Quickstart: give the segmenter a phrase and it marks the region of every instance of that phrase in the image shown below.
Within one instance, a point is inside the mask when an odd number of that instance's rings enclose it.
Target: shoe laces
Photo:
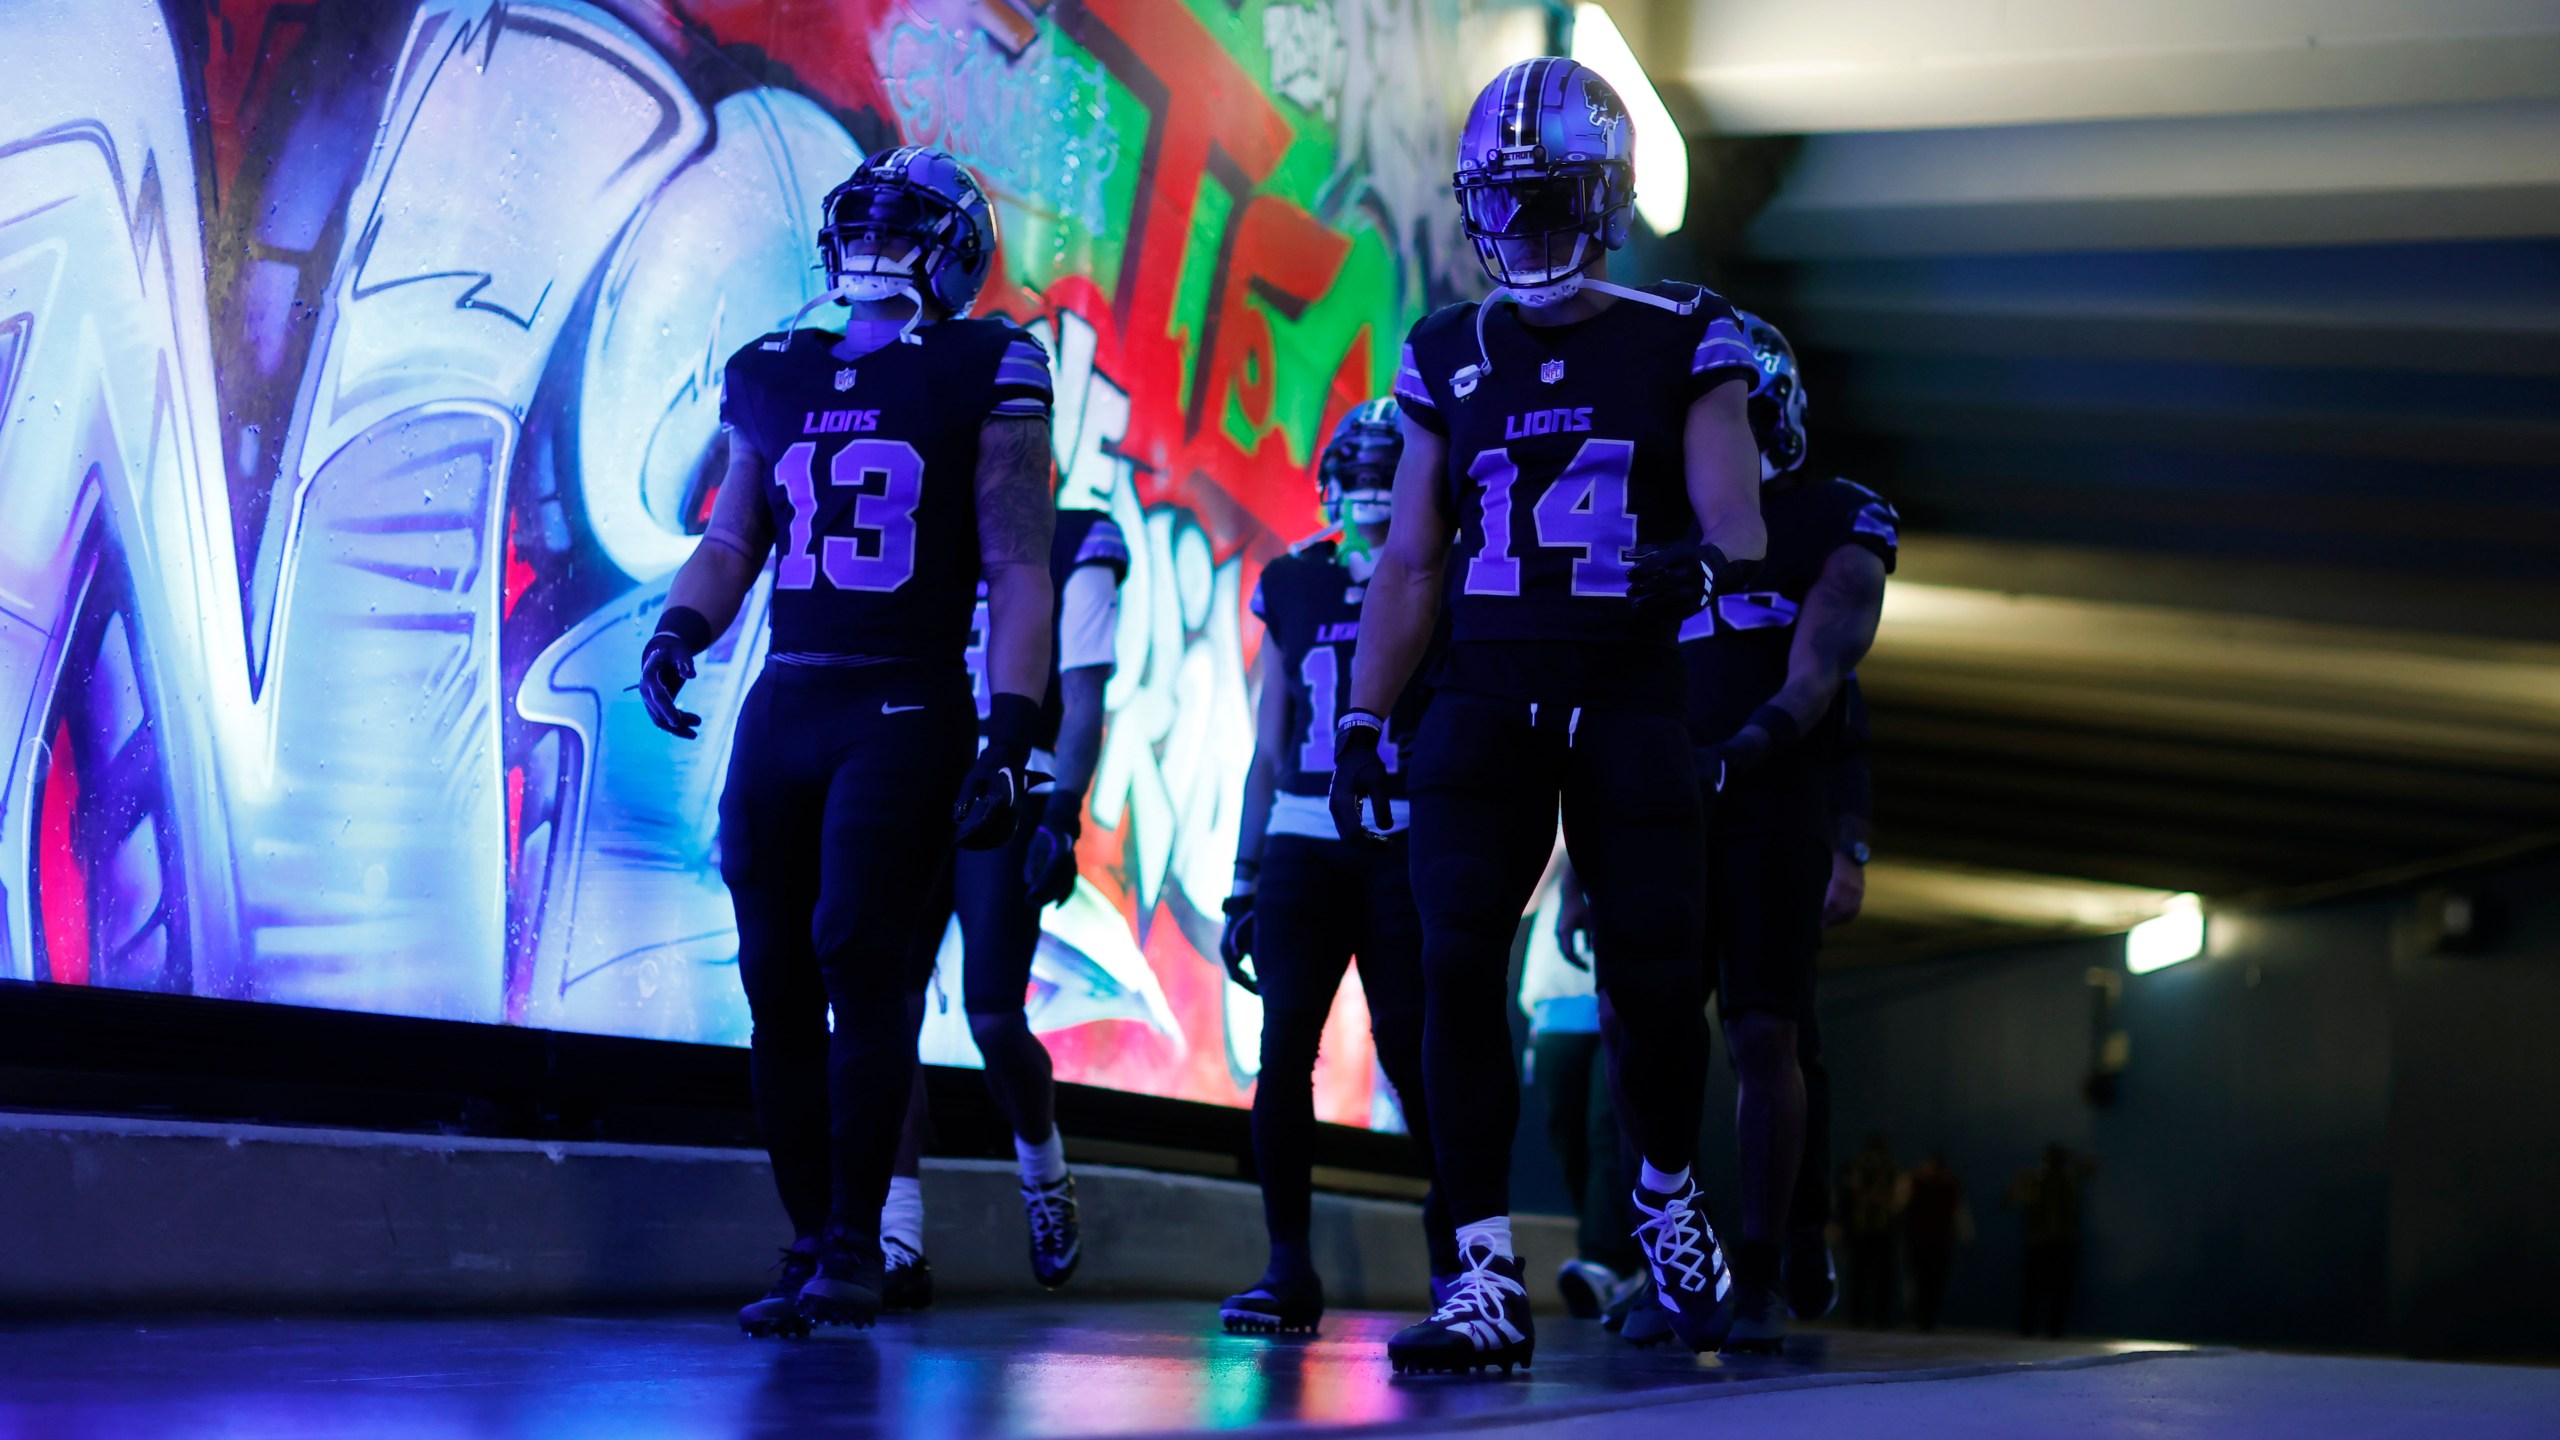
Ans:
[[[883,1237],[882,1245],[885,1267],[892,1270],[909,1267],[922,1262],[922,1253],[898,1237]]]
[[[1500,1317],[1505,1310],[1505,1294],[1526,1295],[1526,1285],[1496,1268],[1497,1255],[1488,1248],[1470,1250],[1462,1257],[1466,1266],[1454,1279],[1447,1297],[1430,1318],[1435,1322],[1463,1321],[1483,1317]]]
[[[1063,1179],[1054,1183],[1022,1186],[1022,1191],[1033,1247],[1045,1254],[1065,1250],[1070,1240],[1074,1203],[1071,1179]]]
[[[1667,1282],[1675,1272],[1691,1291],[1708,1288],[1709,1247],[1714,1243],[1694,1205],[1694,1186],[1657,1207],[1647,1203],[1645,1192],[1639,1187],[1633,1202],[1645,1218],[1635,1229],[1634,1236],[1642,1244],[1659,1282]]]

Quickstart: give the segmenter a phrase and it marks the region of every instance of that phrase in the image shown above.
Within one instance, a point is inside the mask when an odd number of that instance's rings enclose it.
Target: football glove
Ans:
[[[954,813],[959,847],[976,850],[999,848],[1012,838],[1019,816],[1036,787],[1048,783],[1050,776],[1028,769],[1029,754],[1040,722],[1040,705],[1029,697],[1001,691],[992,697],[983,748],[964,778]]]
[[[1699,540],[1638,548],[1632,552],[1627,569],[1628,597],[1641,620],[1672,628],[1694,615],[1717,590],[1719,578],[1732,579],[1725,573],[1732,568],[1719,548]]]
[[[1393,823],[1389,792],[1389,773],[1378,748],[1385,720],[1366,710],[1354,709],[1345,713],[1337,724],[1333,775],[1328,799],[1330,812],[1341,838],[1356,845],[1384,846]],[[1374,828],[1363,823],[1361,806],[1368,803],[1375,821]]]
[[[696,738],[701,717],[680,708],[675,700],[683,685],[696,674],[692,658],[715,639],[706,618],[689,607],[671,606],[662,615],[659,626],[644,648],[637,687],[652,722],[669,733],[685,739]]]
[[[1050,795],[1041,824],[1031,839],[1023,870],[1026,897],[1035,908],[1061,904],[1073,893],[1078,872],[1076,844],[1081,832],[1082,797],[1060,793]]]
[[[1256,944],[1255,897],[1250,891],[1229,896],[1220,906],[1225,919],[1218,947],[1220,957],[1232,981],[1249,994],[1260,995],[1258,978],[1252,965]]]
[[[1700,782],[1713,793],[1722,794],[1751,775],[1774,758],[1792,749],[1801,738],[1801,728],[1791,713],[1772,702],[1760,706],[1734,735],[1714,745],[1697,749]]]

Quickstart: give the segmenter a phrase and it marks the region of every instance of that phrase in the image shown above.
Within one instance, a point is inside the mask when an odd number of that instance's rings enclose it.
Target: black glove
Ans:
[[[1218,947],[1220,957],[1232,981],[1248,993],[1260,996],[1258,979],[1250,965],[1256,948],[1255,896],[1249,892],[1229,896],[1221,905],[1225,920]]]
[[[1050,795],[1041,824],[1030,841],[1023,872],[1027,900],[1036,908],[1061,904],[1073,893],[1078,872],[1076,843],[1081,831],[1082,797],[1059,793]]]
[[[676,698],[685,682],[695,675],[693,658],[715,638],[705,617],[689,607],[671,606],[662,614],[659,627],[644,647],[638,690],[654,725],[681,738],[696,738],[701,717],[677,707]]]
[[[1720,578],[1730,587],[1729,563],[1717,547],[1695,539],[1676,543],[1638,548],[1632,552],[1627,571],[1629,599],[1639,617],[1648,622],[1674,628],[1696,613],[1717,590]]]
[[[1388,843],[1383,833],[1392,827],[1388,771],[1378,748],[1385,721],[1370,711],[1354,709],[1345,713],[1336,728],[1334,766],[1329,795],[1329,808],[1341,838],[1356,845],[1382,846]],[[1361,806],[1369,803],[1375,822],[1374,830],[1362,823]]]
[[[1576,970],[1590,971],[1591,963],[1586,952],[1592,933],[1591,913],[1587,897],[1575,875],[1568,870],[1560,887],[1558,914],[1554,929],[1562,959]]]
[[[1020,813],[1035,787],[1051,778],[1027,768],[1032,743],[1038,732],[1041,711],[1038,702],[1019,694],[1000,692],[992,696],[984,746],[965,777],[954,813],[958,827],[957,842],[961,848],[980,850],[1001,847],[1011,839]]]
[[[1697,749],[1700,783],[1719,795],[1750,776],[1769,761],[1793,748],[1801,738],[1801,729],[1792,714],[1774,703],[1762,704],[1734,735],[1719,743]]]

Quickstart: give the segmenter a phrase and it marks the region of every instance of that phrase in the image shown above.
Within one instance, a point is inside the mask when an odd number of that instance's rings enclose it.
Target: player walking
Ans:
[[[1052,598],[1047,365],[1036,340],[1003,321],[965,319],[994,259],[994,218],[974,178],[945,153],[907,146],[869,158],[825,200],[818,247],[831,290],[851,311],[842,335],[791,327],[748,344],[727,362],[722,405],[729,463],[704,540],[676,576],[657,630],[644,651],[640,689],[655,723],[690,739],[699,720],[675,704],[694,657],[724,631],[772,556],[771,652],[739,718],[720,815],[721,867],[736,910],[757,1112],[794,1235],[771,1293],[740,1311],[749,1334],[802,1333],[812,1322],[868,1325],[881,1306],[882,1260],[876,1229],[916,1066],[910,934],[951,845],[1000,846],[1012,835],[1048,672]],[[980,575],[988,585],[989,740],[972,762],[971,694],[963,656]]]
[[[1345,545],[1322,540],[1272,562],[1263,572],[1250,606],[1267,627],[1254,757],[1248,774],[1235,873],[1220,949],[1232,977],[1263,1000],[1261,1066],[1252,1109],[1252,1135],[1270,1242],[1269,1266],[1259,1282],[1222,1303],[1221,1318],[1230,1332],[1312,1331],[1323,1314],[1323,1292],[1310,1249],[1314,1069],[1320,1037],[1347,967],[1356,955],[1377,1055],[1402,1105],[1407,1130],[1429,1157],[1430,1131],[1420,1069],[1423,1027],[1422,928],[1410,885],[1398,743],[1410,744],[1425,691],[1412,685],[1392,713],[1393,739],[1384,746],[1391,823],[1385,845],[1353,845],[1338,837],[1326,803],[1342,691],[1356,660],[1361,602],[1391,515],[1391,482],[1404,444],[1395,400],[1380,396],[1345,415],[1318,459],[1326,515],[1345,530]],[[1451,1276],[1460,1269],[1444,1202],[1435,1188],[1423,1208],[1433,1276]]]
[[[911,974],[930,977],[949,920],[958,914],[963,948],[961,987],[966,1018],[988,1088],[1013,1133],[1034,1278],[1048,1289],[1066,1284],[1081,1259],[1079,1213],[1056,1122],[1052,1057],[1029,1027],[1024,1007],[1045,907],[1065,902],[1074,891],[1084,801],[1101,752],[1105,691],[1114,670],[1119,588],[1129,572],[1129,550],[1120,528],[1100,511],[1059,510],[1048,565],[1056,609],[1051,667],[1030,766],[1055,778],[1035,824],[1022,824],[1004,847],[956,853],[914,933],[919,952]],[[880,1224],[886,1267],[885,1309],[918,1310],[932,1303],[931,1271],[923,1250],[924,1205],[919,1168],[927,1105],[920,1071]],[[985,648],[987,613],[983,599],[969,658],[982,727],[991,715]],[[926,996],[910,997],[921,1017]]]
[[[1472,105],[1454,182],[1478,254],[1500,289],[1484,303],[1442,309],[1411,332],[1395,392],[1406,418],[1406,449],[1394,483],[1394,524],[1362,608],[1362,644],[1336,746],[1332,809],[1346,839],[1388,813],[1383,720],[1422,658],[1446,593],[1454,629],[1411,765],[1413,882],[1425,927],[1425,1082],[1442,1184],[1457,1226],[1464,1272],[1445,1303],[1389,1344],[1399,1371],[1525,1364],[1534,1350],[1526,1289],[1509,1240],[1507,1177],[1518,1099],[1504,982],[1513,933],[1551,849],[1557,814],[1592,903],[1601,990],[1626,1028],[1615,1083],[1643,1161],[1634,1200],[1647,1264],[1684,1340],[1701,1349],[1722,1342],[1730,1283],[1689,1174],[1703,1105],[1702,828],[1675,636],[1680,624],[1762,552],[1757,466],[1745,404],[1754,356],[1729,307],[1702,287],[1608,283],[1606,255],[1627,240],[1633,195],[1630,124],[1619,98],[1594,71],[1546,57],[1506,69]]]

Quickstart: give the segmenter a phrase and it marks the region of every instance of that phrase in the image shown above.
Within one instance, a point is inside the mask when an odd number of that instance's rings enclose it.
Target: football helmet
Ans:
[[[1509,66],[1481,91],[1466,115],[1453,182],[1467,232],[1489,277],[1525,304],[1545,305],[1572,293],[1580,276],[1602,252],[1622,247],[1629,240],[1634,194],[1632,122],[1618,94],[1598,73],[1570,59],[1542,56]]]
[[[979,183],[967,168],[944,151],[903,145],[867,158],[823,200],[817,246],[832,297],[842,300],[876,300],[922,292],[954,318],[966,317],[988,278],[999,240],[994,213]]]
[[[1764,485],[1802,465],[1808,445],[1804,419],[1807,402],[1797,361],[1789,343],[1779,329],[1749,311],[1735,312],[1752,347],[1758,366],[1748,398],[1748,416],[1761,456]]]
[[[1342,418],[1319,457],[1317,476],[1327,521],[1337,525],[1370,525],[1386,523],[1392,514],[1392,480],[1403,450],[1400,410],[1391,395],[1362,402]]]

